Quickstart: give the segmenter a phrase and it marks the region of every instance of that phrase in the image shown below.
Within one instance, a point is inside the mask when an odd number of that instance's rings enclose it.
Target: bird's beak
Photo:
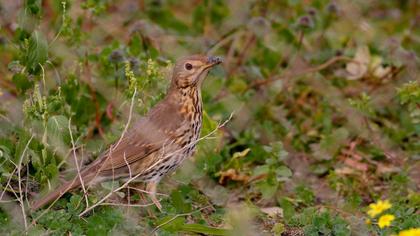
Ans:
[[[210,68],[223,62],[223,59],[220,57],[212,56],[208,56],[206,66],[205,64],[205,69]]]

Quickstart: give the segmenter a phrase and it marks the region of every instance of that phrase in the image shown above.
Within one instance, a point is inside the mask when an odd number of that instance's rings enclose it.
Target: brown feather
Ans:
[[[82,170],[80,174],[85,186],[101,181],[115,179],[132,177],[138,175],[142,181],[151,181],[158,182],[162,176],[172,170],[186,158],[192,155],[200,131],[202,118],[201,97],[200,89],[201,81],[208,73],[208,68],[221,62],[205,56],[194,55],[180,60],[175,65],[171,84],[166,97],[153,108],[145,117],[141,119],[119,140],[93,162]],[[67,182],[32,205],[32,209],[37,209],[62,196],[64,193],[80,186],[80,178],[77,174],[73,180]],[[191,74],[184,68],[185,62],[191,62],[201,66]]]

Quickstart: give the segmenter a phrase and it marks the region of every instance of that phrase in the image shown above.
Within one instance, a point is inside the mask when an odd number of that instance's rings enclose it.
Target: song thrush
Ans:
[[[165,98],[149,111],[147,115],[136,122],[133,128],[112,145],[93,162],[87,166],[72,180],[65,183],[33,204],[32,209],[37,209],[60,197],[68,191],[81,186],[83,181],[84,187],[98,182],[121,179],[134,178],[147,183],[146,189],[149,193],[154,204],[161,210],[161,206],[155,195],[157,185],[163,176],[177,167],[186,158],[190,157],[193,153],[197,142],[199,138],[202,121],[202,111],[201,86],[210,69],[221,62],[221,58],[201,55],[194,55],[179,60],[175,65],[170,85]]]

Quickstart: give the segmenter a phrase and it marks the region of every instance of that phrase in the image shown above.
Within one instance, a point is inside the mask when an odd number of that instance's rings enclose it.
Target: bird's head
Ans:
[[[175,86],[177,88],[200,87],[202,82],[207,75],[210,69],[214,66],[221,63],[222,59],[219,57],[199,55],[194,55],[192,56],[184,57],[176,62],[173,72],[172,81],[172,86]]]

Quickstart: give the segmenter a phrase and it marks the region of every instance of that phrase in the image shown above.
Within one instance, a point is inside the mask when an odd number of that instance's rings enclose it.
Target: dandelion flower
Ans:
[[[392,204],[387,200],[384,201],[380,200],[376,203],[373,203],[369,205],[369,209],[370,208],[367,213],[369,216],[374,217],[386,210],[392,207]]]
[[[420,236],[420,228],[411,228],[413,229],[404,230],[400,232],[399,232],[398,236]]]
[[[378,221],[378,226],[381,228],[388,227],[392,224],[391,223],[395,218],[395,216],[394,215],[386,214],[382,216],[381,216]]]

